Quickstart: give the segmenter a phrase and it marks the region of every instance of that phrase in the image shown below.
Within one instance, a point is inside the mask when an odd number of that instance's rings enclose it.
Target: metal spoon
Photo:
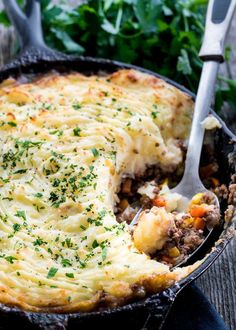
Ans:
[[[169,192],[174,193],[178,193],[189,200],[196,194],[202,192],[207,192],[208,194],[212,194],[214,202],[219,208],[219,203],[218,199],[214,193],[206,189],[200,179],[199,174],[199,166],[202,147],[205,129],[201,122],[208,116],[213,95],[218,71],[220,63],[224,61],[224,42],[236,5],[236,0],[210,0],[208,6],[205,30],[204,39],[199,56],[204,62],[199,85],[195,103],[195,106],[191,130],[189,139],[184,172],[182,179],[178,185]],[[130,227],[134,226],[138,221],[141,210],[140,208],[130,224]]]
[[[214,197],[215,203],[219,206],[218,198],[211,192],[206,189],[199,178],[199,166],[202,147],[205,129],[202,123],[209,113],[212,99],[214,92],[217,75],[219,68],[219,64],[224,61],[224,43],[227,31],[229,27],[234,10],[236,6],[236,0],[209,0],[204,39],[199,56],[204,62],[199,85],[196,98],[194,113],[191,130],[189,138],[184,174],[181,181],[175,188],[171,189],[171,192],[178,193],[187,198],[190,199],[196,194],[200,192],[208,192]]]

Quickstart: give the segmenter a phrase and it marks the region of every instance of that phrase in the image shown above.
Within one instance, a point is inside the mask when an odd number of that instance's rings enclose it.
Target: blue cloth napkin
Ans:
[[[204,295],[200,289],[196,285],[192,284],[185,288],[179,295],[174,303],[169,315],[162,330],[230,330],[225,324],[222,319],[213,306]]]

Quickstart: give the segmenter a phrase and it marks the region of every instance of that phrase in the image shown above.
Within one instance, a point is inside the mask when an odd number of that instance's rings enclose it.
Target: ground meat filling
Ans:
[[[179,264],[183,261],[201,245],[210,229],[218,224],[220,219],[220,215],[218,207],[213,204],[212,196],[206,193],[197,194],[191,201],[188,212],[177,212],[172,200],[168,201],[163,193],[163,187],[167,181],[160,178],[163,176],[159,170],[155,170],[149,169],[149,174],[142,178],[139,177],[135,179],[125,178],[122,183],[121,190],[119,194],[120,202],[117,206],[117,221],[131,223],[138,210],[142,207],[143,212],[141,213],[138,224],[133,229],[133,236],[136,247],[143,252],[149,254],[151,258],[155,259],[170,266],[174,266]],[[223,192],[224,188],[220,189],[219,183],[217,179],[211,181],[215,187]],[[148,186],[145,187],[146,182],[150,180],[150,172],[152,175],[155,171],[155,179],[150,182]],[[168,217],[168,223],[165,221]],[[159,234],[154,235],[155,232]]]

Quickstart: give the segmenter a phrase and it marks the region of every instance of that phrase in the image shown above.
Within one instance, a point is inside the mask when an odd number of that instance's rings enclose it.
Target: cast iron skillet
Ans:
[[[191,263],[204,257],[214,245],[215,247],[207,256],[204,262],[193,272],[188,276],[168,289],[145,299],[116,308],[87,313],[78,313],[56,314],[27,312],[17,308],[0,304],[0,329],[11,329],[17,326],[24,329],[89,329],[93,327],[100,329],[144,330],[153,329],[161,329],[173,302],[180,291],[204,272],[220,255],[234,234],[234,221],[226,227],[220,226],[208,240],[188,262]],[[40,0],[27,0],[25,15],[19,8],[14,0],[3,0],[4,4],[20,38],[22,48],[22,52],[20,56],[2,68],[0,72],[0,82],[10,76],[17,77],[21,75],[42,73],[54,69],[60,72],[66,72],[70,70],[75,70],[87,74],[96,73],[102,71],[109,73],[123,68],[134,69],[153,75],[164,80],[194,98],[191,92],[179,84],[157,74],[139,67],[105,59],[98,59],[87,57],[79,57],[69,56],[52,50],[47,47],[43,40],[40,15]],[[220,180],[228,185],[232,174],[236,173],[236,137],[229,130],[221,119],[222,129],[218,130],[214,137],[214,142],[220,169]],[[226,209],[226,205],[222,205],[222,209]],[[212,114],[218,118],[213,111]]]

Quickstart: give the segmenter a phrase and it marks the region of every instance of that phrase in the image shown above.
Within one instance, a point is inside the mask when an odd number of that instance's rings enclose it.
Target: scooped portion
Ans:
[[[197,193],[189,202],[186,210],[180,212],[178,207],[181,202],[182,196],[178,194],[169,192],[166,184],[163,184],[160,189],[154,182],[149,182],[138,190],[140,194],[150,199],[150,205],[140,215],[138,221],[133,230],[133,237],[135,245],[139,250],[151,256],[155,259],[166,264],[174,266],[185,260],[196,248],[200,246],[204,239],[208,230],[213,227],[219,224],[220,218],[220,212],[218,206],[215,205],[210,193]]]

